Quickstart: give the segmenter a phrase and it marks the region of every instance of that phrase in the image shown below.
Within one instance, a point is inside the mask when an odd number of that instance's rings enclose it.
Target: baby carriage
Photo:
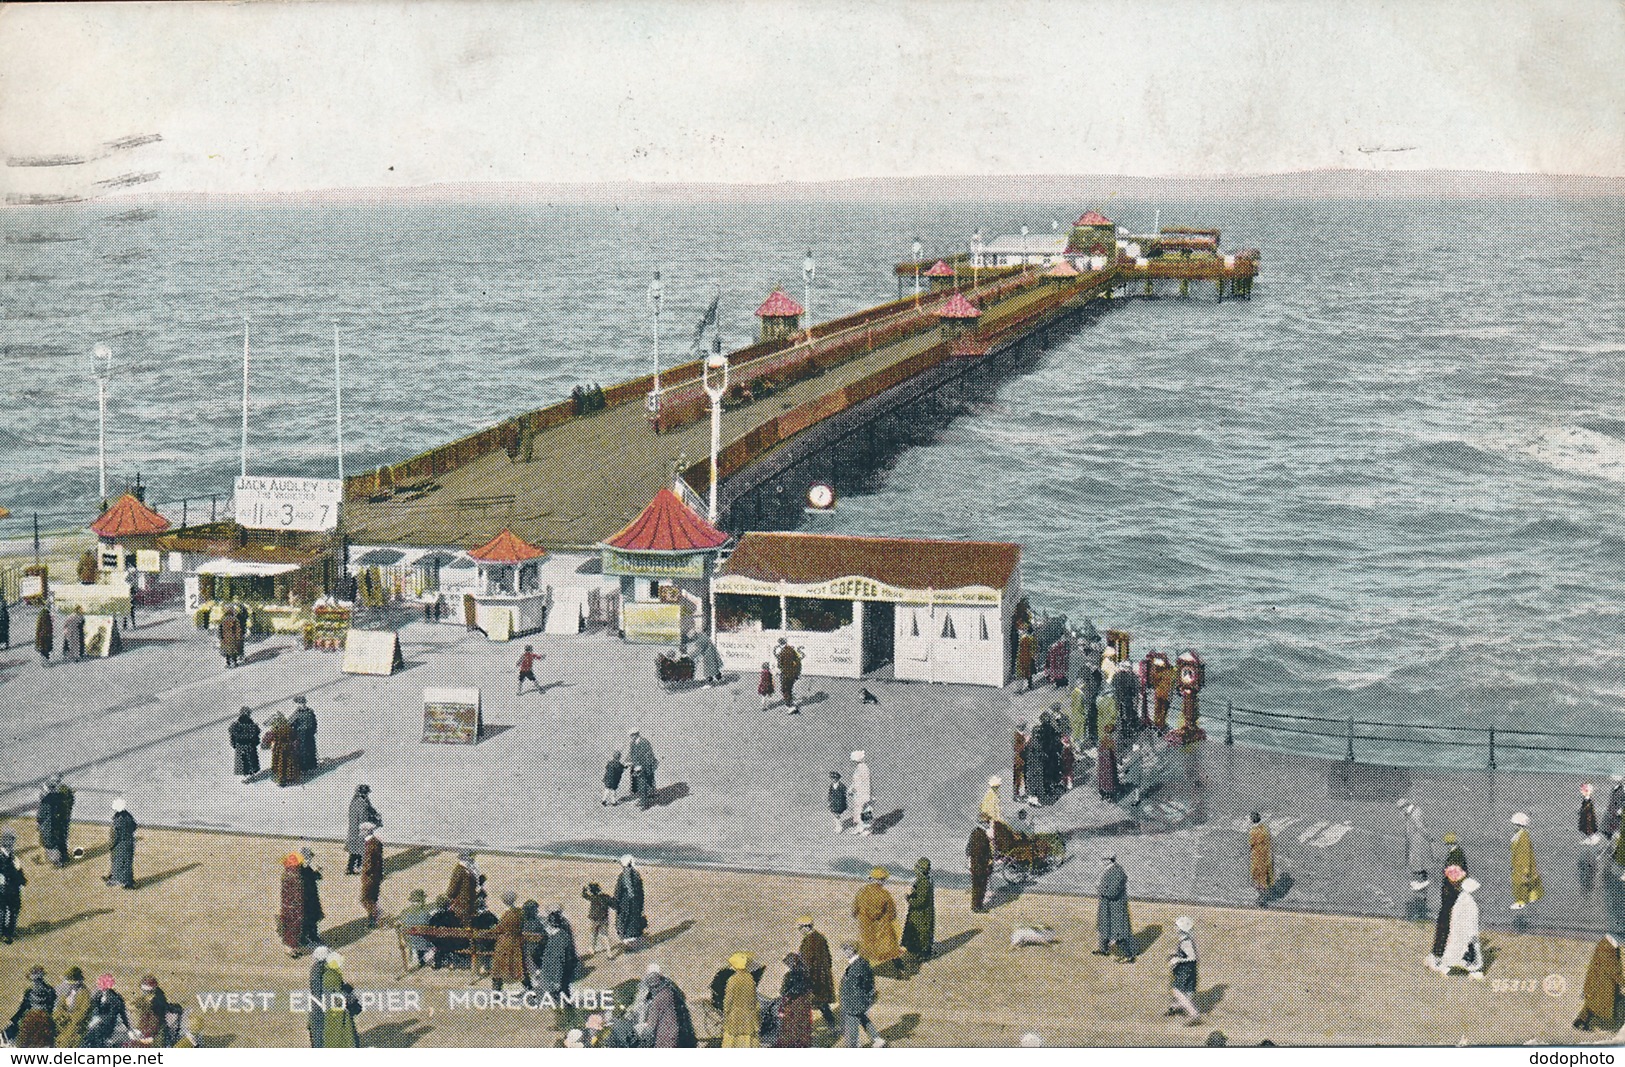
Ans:
[[[695,673],[695,663],[692,658],[680,655],[675,657],[663,652],[658,654],[656,663],[658,679],[663,685],[672,685],[676,683],[693,680]]]
[[[994,824],[994,866],[1008,886],[1019,886],[1033,882],[1040,876],[1053,870],[1065,860],[1065,842],[1060,835],[1052,833],[1030,833],[1010,827],[1007,823],[998,822]]]

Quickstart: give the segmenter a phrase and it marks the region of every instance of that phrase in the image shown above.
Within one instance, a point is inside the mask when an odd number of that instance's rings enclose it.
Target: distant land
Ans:
[[[1227,198],[1436,198],[1453,199],[1506,197],[1581,198],[1625,196],[1625,176],[1554,175],[1473,171],[1385,170],[1316,170],[1262,175],[1168,176],[1100,175],[923,176],[800,182],[748,183],[699,182],[689,183],[597,182],[572,183],[482,182],[250,192],[191,192],[150,187],[96,199],[145,202],[282,201],[312,202],[487,201],[600,203],[631,202],[855,202],[917,199],[938,202],[1026,202],[1031,201],[1102,202],[1113,195],[1133,199],[1200,200]],[[14,207],[26,198],[13,195],[7,199]]]

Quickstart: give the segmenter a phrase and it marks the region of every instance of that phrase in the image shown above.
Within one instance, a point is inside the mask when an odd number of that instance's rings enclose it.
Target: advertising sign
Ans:
[[[244,528],[326,532],[336,528],[343,489],[341,481],[334,479],[284,478],[248,476],[235,479],[234,496],[234,520]]]

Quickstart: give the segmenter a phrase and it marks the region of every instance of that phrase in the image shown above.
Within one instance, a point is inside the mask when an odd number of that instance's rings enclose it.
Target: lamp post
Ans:
[[[812,317],[811,313],[810,292],[816,270],[815,262],[809,249],[802,265],[802,270],[804,281],[804,313],[806,317],[806,339],[810,345],[811,339],[811,325]]]
[[[912,248],[914,264],[916,306],[919,307],[921,296],[921,283],[920,264],[922,252],[922,244],[917,238],[913,243]]]
[[[648,406],[652,412],[659,412],[659,395],[661,390],[659,345],[660,331],[660,310],[664,287],[658,270],[649,286],[647,299],[653,310],[653,377]]]
[[[983,240],[981,231],[977,230],[972,237],[973,273],[973,292],[977,291],[979,284],[979,270],[983,253]]]
[[[1029,231],[1028,226],[1022,225],[1020,230],[1022,241],[1022,265],[1025,270],[1028,262],[1027,251],[1027,238]]]
[[[720,447],[720,428],[721,402],[727,391],[729,380],[729,358],[719,351],[707,358],[703,369],[702,386],[711,403],[710,476],[708,519],[713,525],[717,522],[718,462]],[[714,385],[713,374],[719,375],[719,380]]]
[[[99,428],[98,443],[99,499],[105,502],[108,494],[105,455],[106,433],[106,389],[111,370],[112,351],[108,345],[99,343],[94,346],[94,368],[98,386]]]

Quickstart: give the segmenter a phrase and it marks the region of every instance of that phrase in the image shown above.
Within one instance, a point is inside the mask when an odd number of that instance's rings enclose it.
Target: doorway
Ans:
[[[892,662],[895,654],[895,606],[892,602],[872,601],[862,601],[862,657],[861,672],[867,673]]]

